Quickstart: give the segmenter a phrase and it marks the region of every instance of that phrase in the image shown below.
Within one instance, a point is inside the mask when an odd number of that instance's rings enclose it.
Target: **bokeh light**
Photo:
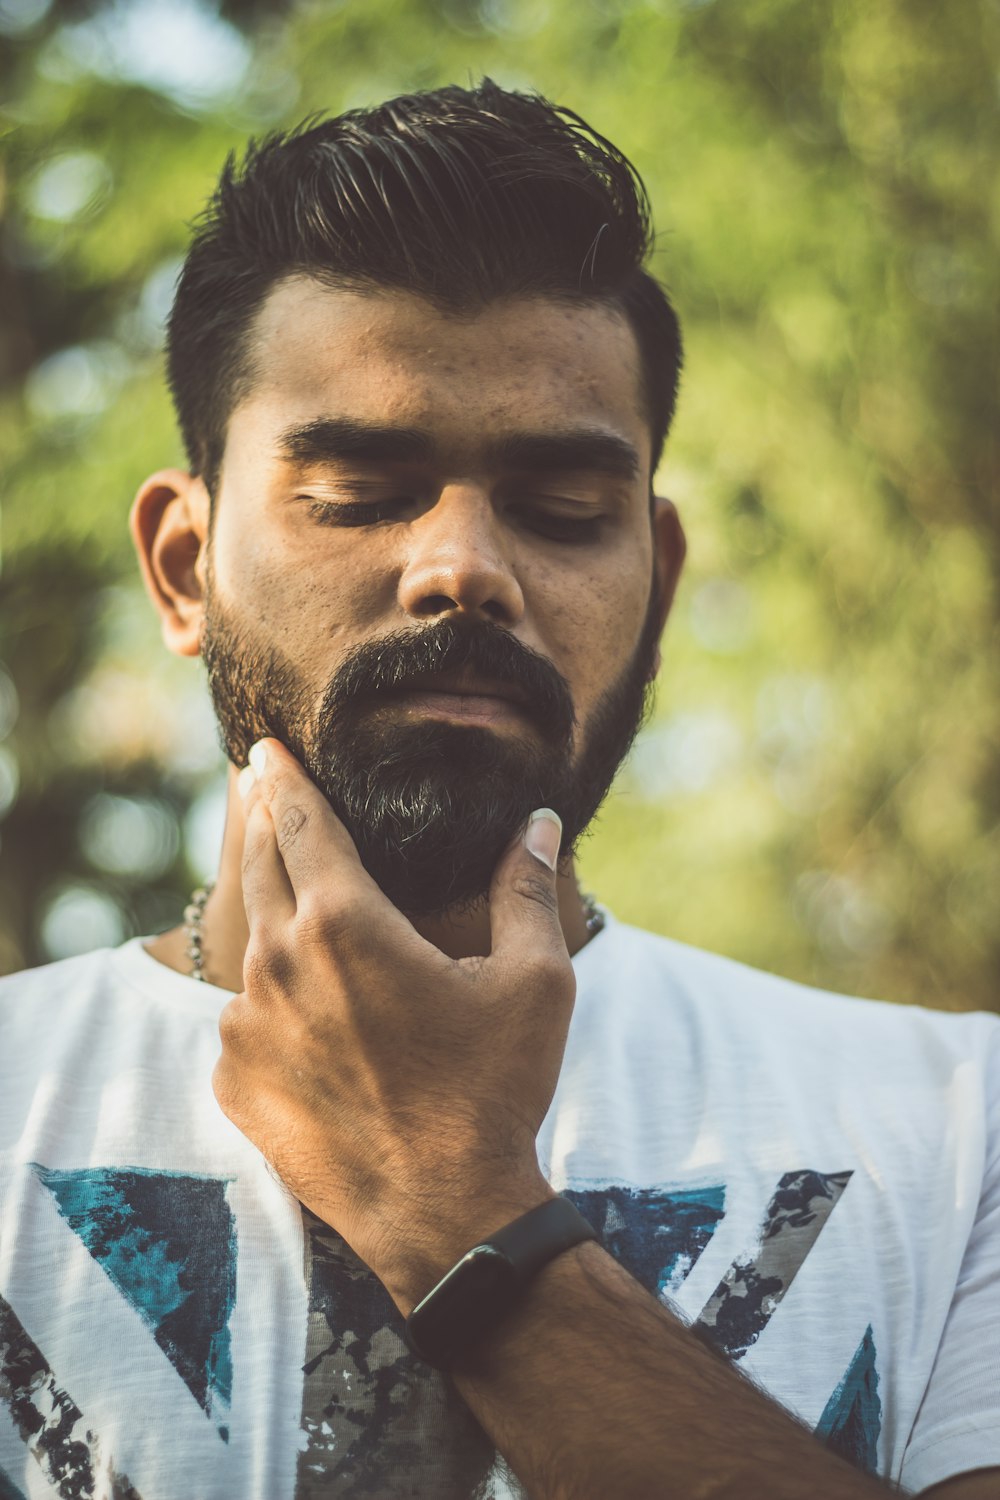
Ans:
[[[82,885],[68,885],[52,895],[43,908],[41,927],[42,952],[49,960],[60,960],[99,948],[115,946],[121,942],[126,934],[122,913],[113,898],[99,889]]]
[[[111,874],[155,881],[174,863],[179,847],[179,829],[172,811],[165,803],[146,798],[132,798],[99,792],[85,803],[80,817],[79,834],[82,850],[92,866]]]

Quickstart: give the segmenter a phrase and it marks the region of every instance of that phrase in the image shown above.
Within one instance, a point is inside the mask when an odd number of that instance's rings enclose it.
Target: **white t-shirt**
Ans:
[[[479,1500],[521,1493],[447,1380],[409,1355],[389,1296],[333,1231],[308,1216],[217,1105],[210,1084],[225,993],[162,967],[138,941],[0,980],[0,1497],[107,1496],[122,1500],[298,1500],[354,1496]],[[856,1001],[805,988],[613,922],[577,956],[578,996],[557,1093],[539,1137],[540,1158],[554,1187],[572,1197],[627,1268],[773,1396],[856,1464],[916,1491],[964,1470],[1000,1464],[1000,1019]]]

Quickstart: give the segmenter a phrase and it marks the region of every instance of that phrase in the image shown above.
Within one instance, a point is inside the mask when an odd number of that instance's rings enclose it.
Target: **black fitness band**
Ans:
[[[537,1272],[558,1255],[582,1242],[599,1238],[591,1225],[566,1198],[557,1195],[527,1212],[470,1249],[414,1308],[406,1321],[406,1340],[411,1350],[426,1362],[439,1368],[448,1368],[470,1350],[482,1336],[499,1323]]]

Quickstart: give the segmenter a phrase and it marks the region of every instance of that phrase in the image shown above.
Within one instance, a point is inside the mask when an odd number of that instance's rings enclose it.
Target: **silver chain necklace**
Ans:
[[[603,930],[606,924],[606,913],[598,904],[594,896],[588,893],[581,892],[581,899],[583,904],[586,930],[589,937],[595,936]]]
[[[205,907],[210,896],[215,887],[215,882],[210,882],[194,890],[184,911],[184,933],[186,941],[185,956],[192,962],[191,977],[200,982],[206,982],[204,967],[203,942],[204,936],[203,928]]]
[[[210,882],[194,890],[184,911],[183,931],[186,940],[185,955],[191,962],[191,977],[200,982],[207,982],[204,961],[204,917],[206,905],[215,887],[215,882]],[[606,915],[591,894],[581,893],[588,937],[592,937],[602,931],[606,924]]]

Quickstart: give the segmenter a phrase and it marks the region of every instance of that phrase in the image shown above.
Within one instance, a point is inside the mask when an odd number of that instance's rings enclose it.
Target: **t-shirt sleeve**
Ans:
[[[978,1468],[1000,1466],[1000,1031],[997,1027],[986,1073],[987,1134],[984,1177],[979,1205],[928,1387],[903,1458],[900,1483],[912,1495],[955,1475]]]

